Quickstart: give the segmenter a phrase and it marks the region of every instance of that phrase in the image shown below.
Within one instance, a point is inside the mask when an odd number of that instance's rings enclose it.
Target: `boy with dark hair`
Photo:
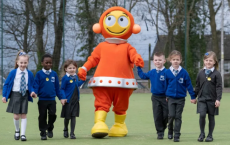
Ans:
[[[35,77],[35,79],[33,87],[36,94],[38,95],[39,99],[38,104],[39,116],[38,121],[39,119],[39,128],[41,132],[40,134],[41,136],[41,140],[47,140],[46,133],[46,129],[48,132],[47,134],[49,138],[53,138],[53,131],[54,125],[53,125],[56,119],[56,103],[55,98],[57,95],[60,101],[61,99],[61,104],[64,105],[66,101],[66,99],[62,99],[62,95],[60,91],[59,85],[59,81],[57,73],[55,71],[51,70],[52,64],[52,57],[50,54],[46,54],[42,56],[42,58],[41,63],[43,67],[42,70],[38,71]],[[47,109],[48,111],[48,125],[47,122]]]
[[[167,127],[168,119],[168,104],[166,100],[166,96],[165,93],[166,89],[165,74],[166,69],[165,69],[164,65],[166,61],[164,54],[161,52],[156,52],[154,55],[153,60],[154,66],[155,64],[156,69],[153,69],[146,73],[144,73],[140,67],[137,67],[138,71],[138,74],[141,79],[146,79],[146,80],[150,79],[151,84],[152,102],[153,113],[156,130],[158,135],[157,139],[163,139],[164,135],[164,132]]]

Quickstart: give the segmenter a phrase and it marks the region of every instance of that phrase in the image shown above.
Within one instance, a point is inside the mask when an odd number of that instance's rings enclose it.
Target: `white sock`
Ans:
[[[21,135],[25,135],[26,128],[27,124],[27,118],[23,119],[21,119]]]
[[[14,120],[15,130],[15,131],[19,131],[19,120],[12,119]],[[19,133],[16,133],[16,136],[19,136]]]

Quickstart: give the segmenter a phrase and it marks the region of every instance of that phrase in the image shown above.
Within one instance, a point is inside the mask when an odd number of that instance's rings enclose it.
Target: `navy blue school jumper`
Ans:
[[[167,86],[166,95],[168,100],[169,118],[169,125],[168,123],[169,134],[172,135],[174,130],[174,136],[175,138],[179,138],[181,134],[180,131],[182,122],[181,117],[182,119],[182,114],[185,102],[185,98],[187,94],[187,89],[191,97],[191,99],[195,99],[196,98],[195,95],[188,72],[180,66],[179,69],[181,69],[177,75],[175,76],[172,71],[172,67],[166,71],[166,82]],[[175,119],[175,124],[173,128],[173,123]]]
[[[16,76],[17,71],[19,68],[12,70],[9,74],[7,78],[3,87],[3,92],[2,94],[6,99],[7,102],[9,98],[10,100],[10,101],[7,108],[7,112],[17,114],[27,114],[28,110],[28,101],[33,102],[33,98],[29,95],[34,91],[32,86],[34,81],[34,77],[32,72],[28,70],[27,69],[28,75],[28,82],[27,86],[28,90],[26,91],[26,95],[24,96],[19,92],[14,92],[12,91],[14,84],[14,80]]]
[[[164,135],[164,132],[167,127],[168,119],[168,103],[167,103],[165,94],[166,88],[165,73],[167,69],[163,68],[160,70],[153,69],[149,71],[146,73],[144,73],[140,67],[137,67],[139,77],[146,80],[150,79],[151,84],[151,88],[152,98],[151,96],[152,103],[153,115],[154,117],[155,127],[158,135]]]
[[[60,91],[59,85],[59,81],[58,76],[56,72],[50,69],[49,72],[49,74],[44,73],[45,69],[38,71],[35,77],[35,79],[33,87],[36,94],[38,95],[39,99],[38,103],[39,117],[39,128],[42,133],[44,133],[46,130],[51,131],[52,131],[54,127],[53,123],[55,122],[56,118],[56,104],[55,97],[57,96],[59,99],[60,100],[62,99],[62,95]],[[48,125],[47,122],[47,109],[48,111]]]
[[[79,117],[80,107],[79,100],[80,102],[80,97],[79,88],[85,81],[80,80],[79,82],[77,75],[76,77],[76,74],[74,79],[71,78],[69,74],[66,74],[62,79],[61,87],[61,91],[63,95],[63,99],[67,99],[67,102],[62,108],[61,116],[62,118],[71,119],[71,117]]]
[[[197,113],[201,114],[200,115],[200,117],[199,121],[201,133],[200,136],[204,137],[205,135],[204,129],[205,127],[205,122],[206,114],[208,114],[209,124],[209,132],[208,136],[212,138],[212,134],[215,126],[215,120],[214,115],[218,115],[219,113],[219,107],[217,108],[216,109],[215,104],[216,100],[220,101],[222,97],[222,78],[220,73],[213,67],[210,71],[210,74],[205,74],[205,70],[206,68],[200,71],[197,76],[196,83],[195,92],[198,98],[197,109]]]

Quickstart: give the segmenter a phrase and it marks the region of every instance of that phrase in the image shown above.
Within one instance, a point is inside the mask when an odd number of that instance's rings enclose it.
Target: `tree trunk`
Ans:
[[[92,29],[92,27],[94,24],[93,18],[94,19],[91,14],[89,9],[89,5],[88,0],[85,0],[85,4],[86,12],[88,16],[88,30],[87,34],[88,32],[88,37],[87,41],[88,45],[88,50],[86,58],[87,61],[87,59],[91,54],[92,50],[93,52],[93,48],[95,45],[95,41],[94,43],[95,39],[94,41],[95,37],[95,34]],[[94,10],[96,10],[97,6],[97,0],[96,0],[94,4]]]
[[[46,0],[41,0],[40,5],[38,10],[38,14],[35,13],[35,10],[33,5],[33,1],[29,0],[26,0],[26,2],[27,2],[33,18],[33,20],[36,26],[36,40],[37,52],[38,62],[37,67],[37,71],[41,70],[42,69],[41,62],[42,55],[46,54],[45,53],[45,49],[43,45],[43,32],[45,23],[47,18],[46,19],[44,12],[45,14],[46,8]]]
[[[61,0],[60,3],[58,18],[58,20],[57,25],[54,25],[55,29],[55,42],[53,54],[53,70],[57,72],[59,72],[58,69],[59,71],[59,66],[61,55],[62,42],[63,34],[63,23],[64,25],[63,20],[64,22],[63,17],[63,1]],[[64,3],[64,10],[66,7],[66,1],[68,0],[65,0]],[[53,14],[56,16],[56,13]],[[57,7],[53,8],[56,9],[56,8]],[[56,24],[56,22],[53,23]]]
[[[209,0],[208,3],[209,11],[210,15],[209,19],[210,17],[210,23],[212,35],[212,49],[216,54],[219,60],[220,56],[219,49],[218,40],[216,26],[215,16],[216,14],[214,10],[213,0]]]
[[[28,4],[29,3],[25,2],[25,10],[26,22],[24,28],[24,36],[23,45],[23,49],[27,54],[29,52],[28,47],[28,43],[27,38],[28,40],[28,35],[29,21],[30,17],[29,19],[29,11]]]

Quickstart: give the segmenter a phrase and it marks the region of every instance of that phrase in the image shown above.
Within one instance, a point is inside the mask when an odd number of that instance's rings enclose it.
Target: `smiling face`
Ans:
[[[176,69],[178,69],[179,66],[181,62],[182,62],[181,57],[180,55],[173,55],[170,60],[171,63],[173,68]]]
[[[17,62],[16,62],[18,66],[21,71],[24,71],[28,65],[28,61],[29,61],[27,56],[19,56]]]
[[[112,11],[105,16],[103,22],[103,26],[106,31],[111,35],[119,36],[125,34],[128,30],[129,32],[129,29],[131,25],[130,19],[126,13],[122,11],[118,10],[114,10],[116,11]]]
[[[164,55],[158,56],[154,55],[153,59],[154,65],[155,65],[157,69],[162,69],[165,63],[166,62],[165,57]]]
[[[46,70],[50,70],[52,66],[52,58],[48,57],[45,57],[42,63],[41,63],[44,69]]]
[[[213,57],[214,56],[211,56],[203,60],[204,62],[204,64],[207,69],[212,69],[210,68],[214,67],[215,63],[216,63]]]
[[[76,73],[76,68],[77,70],[76,66],[75,66],[72,64],[68,65],[65,69],[65,70],[68,74],[73,75]]]

